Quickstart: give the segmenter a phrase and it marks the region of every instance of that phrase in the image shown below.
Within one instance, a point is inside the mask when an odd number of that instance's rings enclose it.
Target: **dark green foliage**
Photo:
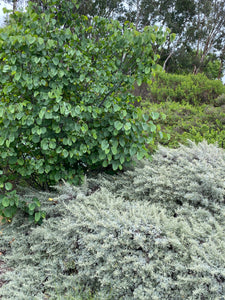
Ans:
[[[45,218],[45,213],[41,211],[38,210],[41,205],[40,201],[36,198],[33,198],[29,201],[26,199],[23,200],[16,192],[14,189],[13,191],[3,194],[0,195],[0,214],[4,219],[2,220],[9,220],[14,217],[18,209],[19,209],[25,212],[30,219],[35,221],[37,223],[41,222],[42,219]],[[9,182],[4,185],[9,186]]]
[[[172,101],[181,102],[185,101],[191,104],[195,104],[211,103],[220,95],[225,92],[225,88],[221,81],[217,80],[209,80],[206,76],[202,74],[192,75],[193,74],[185,75],[180,75],[164,73],[160,72],[153,81],[153,82],[149,88],[149,93],[146,98],[150,99],[151,102],[158,102]]]
[[[200,146],[182,147],[176,151],[163,148],[153,156],[153,162],[143,162],[133,169],[120,176],[107,176],[89,180],[81,187],[59,186],[60,196],[39,193],[44,208],[47,212],[47,217],[41,226],[35,228],[26,223],[21,215],[17,215],[10,225],[4,225],[1,235],[1,250],[6,252],[4,258],[11,270],[4,275],[9,281],[0,290],[3,299],[58,299],[66,299],[70,295],[72,299],[76,299],[77,291],[84,289],[91,290],[97,299],[166,299],[170,300],[185,299],[222,299],[225,292],[225,260],[223,254],[225,250],[224,228],[225,224],[224,214],[225,151],[203,142]],[[28,199],[38,195],[31,191]],[[187,193],[189,188],[193,196]]]
[[[205,67],[203,68],[202,68],[205,75],[210,79],[217,79],[223,77],[223,73],[221,69],[222,69],[222,61],[218,59],[215,59],[215,57],[211,56],[208,57],[208,62],[207,62]]]
[[[162,118],[157,121],[157,126],[161,126],[162,131],[170,136],[170,139],[157,139],[153,142],[155,146],[150,146],[151,148],[156,146],[158,142],[162,144],[167,145],[170,147],[177,147],[179,143],[186,144],[188,143],[188,139],[196,142],[200,142],[206,140],[210,143],[217,143],[221,147],[225,148],[225,106],[222,105],[223,99],[223,94],[214,101],[216,106],[210,105],[193,106],[193,105],[186,103],[181,104],[176,102],[163,102],[159,104],[153,103],[149,103],[146,101],[142,103],[145,113],[153,111],[165,114],[167,118],[163,119]]]
[[[57,20],[59,15],[63,24],[65,24],[65,18],[67,24],[71,16],[75,13],[82,15],[86,15],[94,17],[95,16],[100,16],[105,18],[109,18],[123,11],[122,6],[121,0],[111,0],[110,2],[103,0],[87,0],[83,1],[79,0],[78,1],[70,0],[65,1],[43,0],[29,0],[29,2],[33,2],[35,6],[35,11],[39,13],[45,12],[54,9],[57,14]]]
[[[156,133],[156,127],[148,116],[140,114],[140,119],[134,106],[135,98],[129,91],[136,80],[140,84],[151,76],[153,69],[157,70],[156,61],[158,57],[153,50],[153,44],[161,45],[164,41],[167,33],[163,33],[161,29],[146,27],[142,33],[138,32],[132,24],[127,24],[122,27],[118,22],[96,17],[92,19],[73,13],[69,19],[67,12],[63,15],[67,7],[62,6],[58,16],[54,5],[62,3],[59,1],[48,1],[49,9],[44,13],[36,13],[31,4],[25,13],[16,12],[12,17],[9,26],[0,30],[0,98],[0,175],[0,188],[3,193],[14,188],[11,183],[15,178],[21,178],[33,186],[45,189],[62,179],[78,184],[81,180],[84,173],[93,169],[110,168],[115,171],[130,163],[134,155],[139,159],[149,155],[146,146],[154,137]],[[71,5],[76,5],[76,1],[71,1]]]

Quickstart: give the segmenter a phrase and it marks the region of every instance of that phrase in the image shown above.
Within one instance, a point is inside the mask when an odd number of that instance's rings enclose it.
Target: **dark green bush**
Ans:
[[[143,33],[139,33],[128,23],[123,29],[118,23],[97,17],[90,21],[87,17],[76,16],[72,25],[63,31],[49,14],[37,15],[30,7],[27,13],[17,13],[10,26],[3,30],[0,36],[0,46],[1,50],[0,61],[1,76],[0,129],[0,166],[6,166],[23,177],[44,185],[52,184],[62,178],[75,182],[79,170],[101,166],[105,167],[110,166],[115,170],[130,162],[131,158],[136,154],[140,159],[147,154],[145,146],[148,140],[142,131],[148,131],[149,135],[154,135],[154,123],[146,124],[147,118],[139,120],[132,104],[135,100],[133,96],[127,92],[132,86],[136,80],[140,82],[149,76],[157,58],[152,49],[152,44],[163,40],[163,33],[153,28],[146,28]]]
[[[39,194],[48,216],[41,226],[32,229],[20,215],[16,216],[11,225],[4,225],[1,237],[1,248],[7,255],[3,257],[11,269],[4,276],[8,281],[0,290],[3,299],[57,299],[56,294],[63,297],[71,293],[76,287],[91,290],[97,299],[125,299],[129,300],[154,299],[176,300],[181,299],[222,299],[225,293],[225,238],[224,233],[225,217],[225,151],[214,146],[203,143],[198,146],[194,145],[173,150],[162,148],[153,157],[153,162],[144,161],[133,169],[120,176],[105,176],[90,180],[82,187],[73,187],[69,185],[58,187],[61,196],[51,195],[52,201],[48,201],[49,195]],[[37,195],[31,192],[29,198]]]
[[[201,74],[193,75],[194,74],[184,75],[179,75],[166,73],[162,73],[162,72],[157,74],[149,88],[149,92],[146,97],[146,100],[149,100],[151,102],[156,102],[175,101],[181,103],[184,101],[193,104],[213,103],[216,98],[220,95],[225,92],[225,87],[220,80],[212,80],[208,79],[205,75]]]
[[[63,28],[61,22],[62,10],[57,19],[54,4],[59,0],[48,1],[49,9],[45,14],[39,14],[34,11],[31,3],[26,13],[17,12],[13,14],[10,25],[0,31],[0,183],[0,188],[3,193],[8,191],[12,178],[17,176],[22,178],[35,187],[48,188],[62,178],[75,184],[80,183],[83,173],[93,169],[110,168],[115,171],[130,163],[134,156],[140,159],[148,155],[147,144],[155,137],[156,127],[147,115],[138,114],[134,106],[135,98],[129,91],[137,80],[139,84],[151,76],[152,68],[157,68],[156,64],[157,56],[153,50],[153,43],[163,44],[166,34],[156,27],[146,27],[142,33],[138,32],[132,24],[121,26],[118,22],[96,17],[92,19],[74,14],[70,18]],[[70,5],[77,5],[75,0]],[[9,204],[4,200],[4,205]]]

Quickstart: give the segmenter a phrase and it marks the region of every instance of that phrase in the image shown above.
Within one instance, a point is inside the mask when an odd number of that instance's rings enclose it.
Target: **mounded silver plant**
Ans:
[[[224,151],[202,142],[199,146],[193,144],[189,147],[182,146],[176,150],[161,148],[154,156],[152,162],[145,162],[120,176],[106,176],[99,181],[90,179],[81,187],[74,187],[67,184],[57,187],[60,195],[39,194],[48,217],[41,226],[32,227],[18,215],[11,225],[4,226],[1,236],[2,251],[6,251],[5,259],[11,270],[4,275],[8,281],[0,290],[1,299],[144,299],[166,299],[170,300],[187,299],[223,299],[225,292],[225,237],[224,233],[225,225],[224,191],[223,186],[225,168],[223,169],[225,160]],[[92,292],[93,298],[85,294],[80,298],[78,294],[82,289]],[[190,186],[193,190],[193,197],[187,197],[187,193],[191,193]],[[50,196],[54,201],[47,201]],[[36,192],[32,191],[30,197]],[[159,181],[156,180],[158,173]],[[199,182],[195,183],[199,177]]]
[[[161,146],[153,157],[151,161],[143,161],[136,166],[133,170],[128,171],[121,176],[116,176],[113,180],[113,184],[111,184],[111,179],[106,176],[101,180],[101,185],[106,187],[114,193],[122,196],[130,200],[146,200],[150,202],[162,203],[168,208],[177,209],[178,206],[188,203],[197,207],[201,206],[213,211],[220,210],[220,205],[225,205],[225,153],[224,149],[218,148],[216,145],[208,144],[204,141],[197,145],[190,141],[189,146],[180,145],[179,149],[171,149]],[[97,181],[94,181],[97,186]]]

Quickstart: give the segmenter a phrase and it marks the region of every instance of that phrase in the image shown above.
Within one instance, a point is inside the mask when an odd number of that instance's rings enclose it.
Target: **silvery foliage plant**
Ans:
[[[223,299],[225,292],[225,240],[224,236],[225,220],[224,196],[225,162],[224,150],[204,142],[198,145],[192,144],[188,147],[181,146],[177,149],[160,148],[150,162],[145,161],[119,176],[105,175],[95,179],[87,179],[82,187],[76,187],[66,184],[57,187],[59,193],[53,195],[39,194],[47,216],[41,226],[31,225],[18,215],[14,219],[11,225],[5,225],[1,234],[1,245],[5,260],[10,269],[4,276],[7,281],[0,290],[1,299],[140,299],[166,299],[170,300],[187,299]],[[78,298],[78,291],[89,291],[89,297]],[[30,191],[30,198],[36,192]]]

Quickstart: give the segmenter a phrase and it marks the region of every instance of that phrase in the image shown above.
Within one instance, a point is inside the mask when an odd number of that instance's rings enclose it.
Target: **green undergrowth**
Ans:
[[[137,162],[136,166],[116,175],[103,174],[86,179],[82,186],[76,187],[65,183],[56,187],[55,193],[46,193],[28,189],[22,190],[27,199],[38,196],[46,213],[46,218],[40,226],[30,223],[21,212],[15,216],[11,224],[1,225],[1,252],[4,253],[3,258],[10,270],[2,275],[7,281],[0,290],[1,299],[85,299],[166,299],[170,300],[185,299],[223,299],[225,292],[225,240],[224,236],[225,220],[225,150],[203,142],[198,145],[194,143],[174,149],[160,147],[150,161],[145,160]]]
[[[170,139],[165,138],[160,140],[156,138],[154,142],[151,146],[151,149],[156,149],[157,143],[160,142],[160,144],[166,145],[170,147],[178,147],[179,143],[188,145],[188,139],[198,143],[204,140],[208,141],[210,143],[218,143],[219,147],[225,148],[225,104],[219,101],[224,101],[222,97],[218,97],[214,104],[215,105],[204,104],[195,106],[188,103],[180,103],[168,101],[157,104],[158,103],[150,103],[146,101],[142,103],[144,112],[150,112],[152,111],[165,114],[167,118],[158,120],[157,125],[160,126],[164,136],[169,135]]]

